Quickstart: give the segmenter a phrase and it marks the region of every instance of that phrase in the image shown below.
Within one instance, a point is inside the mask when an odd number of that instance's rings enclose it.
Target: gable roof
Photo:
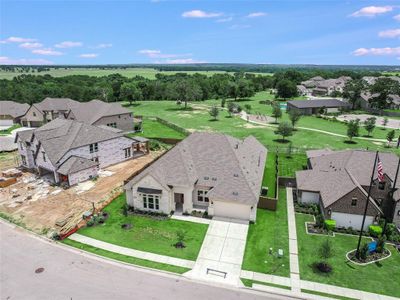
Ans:
[[[101,118],[107,116],[111,116],[115,115],[131,113],[131,111],[123,107],[118,103],[107,103],[100,100],[92,100],[88,102],[83,102],[78,104],[70,107],[71,112],[76,120],[84,122],[88,124],[92,124]]]
[[[370,178],[375,157],[375,152],[360,150],[345,150],[343,151],[321,151],[319,156],[316,152],[310,153],[311,157],[307,154],[312,169],[304,171],[296,172],[297,185],[299,189],[320,192],[323,203],[329,205],[333,203],[352,189],[359,187],[364,192],[362,187],[370,186]],[[379,157],[382,163],[384,172],[390,179],[393,183],[399,158],[394,154],[390,153],[379,153]],[[400,200],[400,173],[397,179],[396,188],[398,188],[394,195],[395,200]],[[378,176],[376,172],[375,179]]]
[[[236,202],[244,204],[257,204],[261,187],[267,151],[254,137],[250,136],[242,141],[227,135],[217,133],[195,132],[174,147],[143,171],[127,183],[126,187],[131,186],[149,174],[164,186],[191,186],[196,185],[209,187],[208,197],[221,201]]]
[[[335,99],[317,99],[315,100],[297,100],[287,101],[289,105],[293,106],[300,109],[305,108],[319,108],[324,107],[328,108],[345,107],[349,106],[349,104],[339,100]]]
[[[99,163],[82,157],[74,156],[70,156],[66,161],[61,164],[57,171],[57,172],[61,174],[66,175],[90,168],[99,165]]]
[[[123,136],[123,134],[114,132],[97,126],[90,125],[77,121],[58,118],[33,131],[33,135],[39,142],[45,151],[51,162],[56,165],[61,158],[68,150],[79,147]]]
[[[54,98],[46,97],[45,99],[40,102],[33,104],[33,105],[43,113],[45,111],[69,111],[71,107],[79,105],[79,102],[71,99],[69,98]]]
[[[3,115],[9,115],[15,118],[23,116],[28,110],[30,106],[26,103],[20,103],[13,101],[1,100],[0,103],[0,114]]]

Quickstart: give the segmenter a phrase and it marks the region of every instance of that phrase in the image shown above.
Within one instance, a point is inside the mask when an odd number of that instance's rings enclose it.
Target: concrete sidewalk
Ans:
[[[233,220],[219,220],[213,219],[210,224],[195,265],[193,269],[184,275],[191,278],[200,280],[226,284],[237,286],[241,284],[240,280],[241,268],[247,238],[248,224],[243,224],[243,222],[236,222]]]
[[[208,219],[196,217],[191,216],[177,215],[172,215],[171,218],[172,219],[183,221],[186,221],[195,223],[206,224],[210,224],[211,220],[212,219]]]
[[[167,256],[141,251],[119,246],[98,240],[75,233],[69,237],[69,239],[101,249],[120,254],[137,258],[176,266],[181,267],[188,268],[192,269],[196,263],[193,261]]]

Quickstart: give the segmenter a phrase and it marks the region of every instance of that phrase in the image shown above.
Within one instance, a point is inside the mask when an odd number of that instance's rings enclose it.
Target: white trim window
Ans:
[[[106,125],[109,127],[116,128],[117,126],[116,122],[112,122],[114,123],[107,123]]]
[[[94,144],[90,144],[89,147],[90,153],[98,152],[98,143],[92,143]]]
[[[131,148],[129,147],[124,149],[125,158],[127,158],[131,157]]]
[[[141,194],[142,199],[143,203],[143,207],[144,209],[155,210],[159,210],[159,205],[160,195],[156,194]]]
[[[200,202],[204,202],[208,203],[209,202],[209,198],[205,195],[208,193],[208,190],[198,190],[197,193],[197,200]]]

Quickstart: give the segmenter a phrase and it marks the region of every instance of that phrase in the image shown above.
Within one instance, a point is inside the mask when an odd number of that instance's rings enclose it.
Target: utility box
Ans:
[[[280,249],[278,251],[278,258],[282,258],[283,256],[283,251],[284,250]]]

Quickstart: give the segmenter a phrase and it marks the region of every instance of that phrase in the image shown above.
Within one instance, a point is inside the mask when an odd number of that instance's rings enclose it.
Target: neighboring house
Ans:
[[[297,85],[297,90],[299,95],[302,96],[306,96],[310,95],[310,93],[308,89],[303,85]]]
[[[205,210],[212,216],[240,219],[254,222],[256,218],[257,205],[259,200],[267,152],[266,148],[258,142],[256,138],[251,136],[241,141],[228,135],[213,133],[205,133],[195,132],[182,141],[137,175],[125,182],[125,188],[128,205],[136,209],[166,213],[169,214],[172,210],[176,213],[189,213],[196,209]]]
[[[56,183],[64,183],[71,185],[97,176],[98,169],[130,159],[138,157],[148,153],[148,149],[147,140],[142,138],[130,138],[123,135],[120,130],[105,126],[95,126],[72,120],[58,118],[36,129],[18,132],[15,139],[21,159],[21,166],[36,171],[42,176],[46,175],[50,180]]]
[[[343,93],[343,90],[347,82],[351,80],[351,77],[346,76],[342,76],[338,78],[334,79],[325,79],[319,76],[317,76],[305,81],[300,84],[306,88],[307,92],[301,91],[304,95],[323,96],[330,96],[335,93]],[[300,92],[299,86],[298,88],[299,92]]]
[[[345,102],[335,99],[317,99],[315,100],[295,100],[287,102],[287,111],[294,110],[299,112],[304,115],[320,114],[321,109],[325,109],[327,113],[335,113],[340,111],[340,109],[344,109],[349,108],[349,104]]]
[[[14,124],[19,124],[20,122],[20,118],[26,113],[29,108],[29,104],[14,102],[16,101],[9,101],[1,100],[0,103],[0,126],[11,126]]]
[[[33,104],[21,119],[22,125],[30,127],[39,127],[57,118],[62,118],[76,120],[83,122],[90,125],[104,125],[120,129],[124,131],[132,131],[134,126],[133,121],[133,115],[131,111],[123,107],[117,103],[107,103],[100,100],[92,100],[88,102],[80,102],[67,98],[46,98],[41,102]]]
[[[369,92],[363,92],[360,97],[359,102],[361,108],[365,109],[372,108],[372,106],[370,100],[375,97],[379,96],[379,93],[370,94]],[[387,99],[386,101],[389,109],[400,109],[400,95],[390,94]]]
[[[355,229],[361,229],[362,220],[366,204],[372,169],[375,157],[375,152],[356,150],[333,151],[327,150],[307,151],[309,170],[296,172],[297,192],[298,201],[304,203],[314,203],[319,205],[325,218],[336,220],[336,227],[351,227]],[[371,189],[371,196],[364,228],[378,221],[384,207],[390,202],[389,193],[393,184],[397,166],[398,158],[395,154],[387,153],[380,153],[379,156],[383,166],[385,181],[380,184],[377,180],[377,174],[375,174],[374,183]],[[400,191],[398,188],[393,195],[397,206],[390,213],[389,219],[393,218],[393,222],[400,226]],[[400,186],[400,181],[398,177],[396,188]]]

